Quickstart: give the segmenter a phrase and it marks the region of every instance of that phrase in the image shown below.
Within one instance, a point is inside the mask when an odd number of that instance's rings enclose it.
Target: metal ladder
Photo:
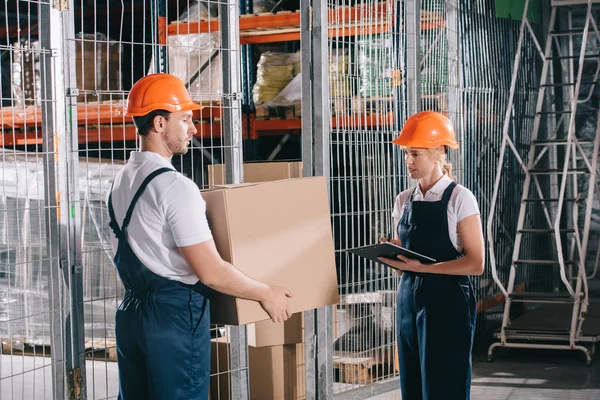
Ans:
[[[579,350],[585,353],[587,363],[591,363],[596,342],[600,337],[585,338],[582,328],[589,308],[588,287],[585,266],[593,202],[595,192],[600,196],[597,179],[600,127],[597,114],[595,137],[585,139],[577,136],[576,117],[590,111],[588,106],[598,82],[600,70],[600,34],[594,18],[599,0],[553,0],[545,48],[542,49],[527,18],[529,3],[525,3],[511,85],[509,101],[504,122],[503,135],[487,230],[492,276],[505,298],[502,326],[498,337],[500,341],[491,345],[488,351],[489,361],[496,347]],[[508,148],[512,152],[525,174],[511,263],[506,286],[500,278],[496,260],[493,224],[497,218],[496,207]],[[521,157],[510,135],[510,129],[523,43],[526,35],[531,36],[543,63],[528,157]],[[538,311],[556,309],[555,319],[563,318],[562,329],[544,325],[548,318],[529,324],[517,324],[511,320],[511,307],[516,304],[536,306]],[[537,290],[531,269],[543,270],[542,274],[555,274],[557,282],[551,290]],[[588,60],[596,60],[598,66],[592,81],[582,81],[584,63]],[[585,26],[573,27],[573,13],[585,13]],[[562,80],[557,84],[551,68],[560,62]],[[543,121],[549,128],[546,137],[540,138],[540,127]],[[518,275],[524,282],[524,291],[515,291]],[[560,18],[566,19],[568,27],[557,29]],[[579,185],[587,180],[587,190],[581,191]],[[581,42],[581,50],[574,52],[579,38]],[[561,94],[564,102],[555,102],[556,96]],[[520,319],[525,319],[534,314],[526,312]]]

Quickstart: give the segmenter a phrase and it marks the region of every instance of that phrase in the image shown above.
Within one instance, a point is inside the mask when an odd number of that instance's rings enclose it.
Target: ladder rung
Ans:
[[[555,31],[551,31],[548,35],[555,36],[564,36],[579,35],[583,35],[584,31],[583,29],[572,29],[574,30]],[[588,29],[588,34],[594,33],[594,29]]]
[[[547,202],[545,203],[553,202],[557,202],[560,200],[557,198],[548,198],[546,199],[525,199],[524,202]],[[575,202],[573,201],[583,202],[587,200],[586,198],[582,197],[578,198],[564,198],[563,201],[566,202]]]
[[[561,110],[559,111],[549,111],[539,112],[538,115],[551,115],[570,114],[572,110]],[[581,111],[583,110],[577,110],[575,115],[583,115],[594,114],[598,112],[597,110],[587,110]]]
[[[533,302],[556,303],[573,303],[574,300],[569,293],[560,292],[562,293],[550,292],[546,293],[542,292],[514,292],[509,294],[509,298],[514,302]]]
[[[565,139],[555,139],[553,140],[535,140],[534,139],[533,144],[538,145],[565,145],[569,142]],[[595,140],[587,139],[578,139],[579,144],[593,144]],[[573,144],[576,142],[572,141],[571,143]]]
[[[543,84],[539,86],[546,87],[559,87],[574,86],[577,84],[572,82],[567,82],[569,83],[559,83]],[[600,82],[592,81],[582,81],[581,80],[580,85],[592,85],[597,84]]]
[[[574,55],[572,56],[555,56],[547,57],[546,60],[562,60],[579,59],[581,55]],[[586,59],[591,59],[600,58],[600,54],[584,54],[583,58]]]
[[[528,172],[533,175],[543,175],[560,174],[564,173],[562,169],[532,169]],[[568,174],[578,174],[589,173],[589,170],[586,168],[578,168],[574,169],[569,169],[565,172]]]
[[[587,5],[589,1],[593,4],[599,4],[600,0],[551,0],[551,7],[559,7],[566,8],[570,10],[580,10],[582,5]],[[575,7],[578,6],[580,7]]]
[[[558,260],[517,260],[512,263],[517,264],[522,264],[541,265],[559,265],[559,264]],[[566,266],[567,265],[575,265],[579,262],[575,261],[565,261]]]
[[[518,231],[520,233],[541,234],[549,233],[553,233],[556,231],[553,229],[545,229],[529,228],[525,228]],[[560,229],[559,231],[562,233],[573,233],[576,231],[573,229]]]

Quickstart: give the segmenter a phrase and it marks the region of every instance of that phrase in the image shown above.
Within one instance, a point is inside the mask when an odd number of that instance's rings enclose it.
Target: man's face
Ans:
[[[166,122],[165,128],[162,134],[164,145],[173,155],[182,154],[186,154],[193,135],[197,133],[197,130],[192,120],[192,111],[187,111],[183,112],[174,112],[170,114],[169,118]]]

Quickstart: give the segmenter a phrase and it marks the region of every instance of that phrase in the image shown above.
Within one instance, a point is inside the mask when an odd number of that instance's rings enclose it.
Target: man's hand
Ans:
[[[266,295],[264,299],[260,301],[261,305],[271,318],[273,322],[284,322],[292,315],[288,299],[294,296],[292,294],[289,290],[275,286],[270,286],[266,293]]]

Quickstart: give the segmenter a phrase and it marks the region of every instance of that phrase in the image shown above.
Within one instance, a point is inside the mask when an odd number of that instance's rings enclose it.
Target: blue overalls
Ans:
[[[112,190],[108,202],[110,225],[118,240],[118,246],[114,261],[126,291],[122,302],[116,311],[116,338],[120,391],[119,396],[120,400],[145,399],[208,399],[210,367],[210,309],[208,300],[203,294],[202,284],[188,285],[162,277],[149,270],[134,254],[128,242],[127,230],[135,205],[151,180],[160,174],[175,171],[168,168],[161,168],[150,174],[135,194],[120,228],[116,222],[111,200]]]
[[[424,273],[404,272],[400,281],[396,314],[399,364],[402,396],[403,400],[464,400],[470,398],[471,369],[471,355],[476,317],[476,300],[469,277]],[[447,210],[449,200],[456,183],[452,182],[444,192],[442,200],[433,202],[413,201],[414,191],[398,224],[398,234],[403,247],[431,257],[440,262],[453,260],[464,256],[455,249],[449,236]]]

